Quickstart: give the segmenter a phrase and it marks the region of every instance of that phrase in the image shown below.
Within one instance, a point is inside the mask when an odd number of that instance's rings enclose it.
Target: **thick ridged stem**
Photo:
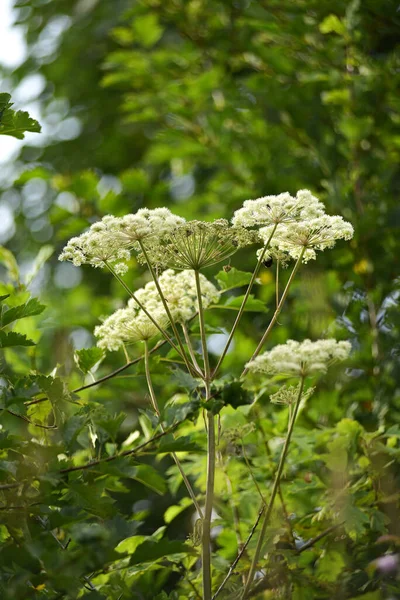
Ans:
[[[207,474],[206,491],[205,510],[203,522],[202,541],[202,565],[203,587],[203,600],[212,600],[212,594],[211,553],[211,523],[214,495],[216,452],[215,418],[212,412],[208,410],[207,415]],[[200,278],[198,271],[194,271],[195,275],[200,329],[204,368],[204,379],[206,402],[211,398],[211,376],[209,359],[207,345],[204,312],[202,301]]]

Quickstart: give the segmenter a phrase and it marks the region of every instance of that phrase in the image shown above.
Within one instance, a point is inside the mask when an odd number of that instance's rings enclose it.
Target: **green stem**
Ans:
[[[122,278],[118,275],[108,262],[104,261],[104,263],[109,270],[140,308],[146,315],[160,332],[164,338],[175,350],[180,356],[181,354],[179,348],[174,344],[172,340],[168,335],[166,331],[161,327],[147,310],[143,304],[139,301],[135,295],[125,283]]]
[[[304,246],[300,255],[296,262],[277,307],[273,316],[270,322],[266,331],[260,341],[250,360],[251,361],[255,359],[258,355],[262,349],[281,311],[289,291],[290,287],[297,272],[300,266],[305,250]],[[248,371],[247,366],[243,371],[241,376],[244,377]]]
[[[301,379],[298,396],[295,405],[291,419],[289,420],[288,431],[284,446],[282,451],[271,494],[268,505],[266,509],[262,526],[258,539],[254,557],[253,558],[244,591],[241,600],[245,600],[248,595],[255,574],[262,549],[266,532],[274,504],[275,498],[279,490],[280,482],[294,427],[303,392],[304,384],[304,375]]]
[[[206,333],[204,316],[204,312],[202,300],[200,279],[199,275],[199,271],[195,270],[194,272],[195,276],[196,288],[198,304],[198,308],[200,329],[201,340],[203,353],[204,369],[204,380],[206,383],[210,383],[211,377],[209,359],[207,348]]]
[[[202,563],[203,585],[203,600],[212,600],[212,594],[211,557],[211,523],[214,495],[215,465],[216,448],[215,437],[215,428],[214,415],[209,411],[207,414],[208,451],[207,466],[207,476],[206,495],[205,512],[203,522],[202,545]],[[210,396],[209,391],[207,388],[207,396]],[[208,389],[209,384],[205,385]]]
[[[269,246],[278,224],[275,224],[273,229],[268,240],[265,245],[260,255],[247,289],[241,305],[229,336],[225,346],[220,357],[216,366],[213,372],[213,378],[215,378],[224,359],[226,355],[235,332],[238,326],[243,314],[246,304],[251,292],[252,288],[260,270],[262,262],[264,258],[266,252]]]
[[[196,370],[195,366],[190,364],[187,358],[185,350],[180,336],[167,302],[158,280],[158,278],[150,261],[147,253],[143,243],[139,240],[139,244],[156,287],[169,320],[174,334],[179,346],[181,354],[189,373],[194,373],[195,377],[199,375]]]
[[[185,323],[183,322],[182,321],[181,325],[184,336],[188,349],[193,364],[199,373],[201,373],[201,369],[197,361],[197,360],[193,347],[188,329]]]
[[[203,600],[212,600],[212,594],[211,555],[211,523],[214,495],[215,469],[216,455],[215,420],[212,411],[207,411],[207,476],[206,489],[205,512],[203,521],[202,544],[202,564],[203,586]],[[198,271],[194,271],[195,275],[200,329],[202,348],[204,367],[204,381],[206,396],[206,403],[211,397],[211,376],[207,344],[203,305],[202,300],[200,279]]]
[[[149,354],[148,343],[146,340],[144,343],[145,347],[145,351],[144,358],[146,379],[153,408],[157,416],[160,418],[161,415],[156,397],[152,383],[149,364]],[[190,483],[176,454],[177,453],[171,452],[172,456],[176,464],[196,509],[198,513],[200,518],[203,518],[203,514],[201,509],[198,503],[192,487]],[[160,423],[161,430],[164,432],[165,430],[162,424]]]

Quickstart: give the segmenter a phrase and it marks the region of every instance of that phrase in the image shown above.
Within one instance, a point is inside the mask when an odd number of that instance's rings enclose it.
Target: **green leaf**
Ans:
[[[40,132],[41,128],[40,124],[35,119],[31,118],[27,112],[23,111],[15,111],[10,107],[14,104],[10,102],[11,98],[10,94],[6,93],[0,93],[0,134],[14,137],[18,139],[23,139],[25,136],[25,132]]]
[[[5,333],[4,331],[0,331],[0,348],[19,346],[33,346],[36,344],[31,340],[27,339],[26,336],[15,332],[11,332]]]
[[[212,305],[212,308],[217,309],[224,309],[238,311],[242,304],[244,298],[244,294],[240,296],[232,297],[227,298],[224,304]],[[268,309],[265,304],[261,300],[255,299],[251,293],[247,300],[244,310],[250,312],[268,312]]]
[[[189,546],[179,541],[171,541],[164,539],[158,541],[147,539],[144,543],[140,544],[131,557],[129,564],[132,566],[141,563],[148,562],[152,562],[173,554],[193,552],[193,549]]]
[[[347,534],[354,540],[360,538],[364,533],[366,528],[369,524],[369,519],[367,515],[363,512],[356,506],[349,503],[343,510],[344,526]]]
[[[86,374],[98,363],[104,358],[104,352],[100,348],[96,347],[86,349],[82,349],[75,352],[74,357],[76,363],[78,367],[82,372]]]
[[[162,438],[158,447],[155,451],[156,454],[164,453],[179,452],[196,452],[194,453],[204,452],[204,449],[202,448],[192,440],[191,436],[183,436],[176,439],[173,438],[172,434],[166,436]]]
[[[317,562],[316,567],[316,571],[317,577],[323,581],[335,581],[345,567],[346,563],[343,556],[341,552],[333,550],[329,550],[323,552],[320,559]]]
[[[136,17],[135,18],[132,24],[132,28],[134,33],[134,41],[147,48],[153,46],[161,37],[163,33],[163,29],[160,25],[156,14],[152,13]]]
[[[19,282],[19,268],[15,258],[12,252],[0,245],[0,261],[6,268],[11,279],[16,282]]]
[[[227,272],[223,270],[217,273],[216,278],[220,288],[224,291],[248,285],[251,279],[252,275],[251,273],[240,271],[233,267]]]
[[[27,303],[13,307],[3,313],[1,321],[3,327],[16,320],[40,314],[45,310],[45,306],[41,304],[36,298],[31,298]]]
[[[331,33],[335,33],[341,36],[345,36],[347,32],[345,26],[338,16],[334,14],[330,14],[320,23],[319,28],[321,33],[326,34]]]
[[[166,492],[166,484],[163,478],[154,468],[149,465],[140,465],[137,467],[137,471],[134,478],[153,490],[159,494],[162,495]]]
[[[4,294],[6,295],[1,295],[0,298],[0,302],[2,302],[8,298],[9,296],[10,298],[10,294]]]
[[[189,497],[185,497],[180,501],[179,505],[172,505],[165,511],[164,516],[164,520],[166,524],[170,523],[180,514],[190,506],[192,505],[192,501]]]

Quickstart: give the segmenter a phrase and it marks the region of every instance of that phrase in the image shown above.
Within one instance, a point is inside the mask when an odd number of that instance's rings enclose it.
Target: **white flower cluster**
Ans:
[[[288,340],[285,344],[277,345],[271,350],[257,357],[246,365],[249,371],[270,374],[282,374],[290,376],[305,376],[320,372],[325,373],[328,367],[335,362],[342,361],[348,358],[351,348],[349,341],[336,341],[335,339],[319,340],[315,342],[306,339],[302,343],[292,340]]]
[[[282,223],[290,223],[296,221],[315,218],[324,214],[324,205],[308,190],[298,190],[296,197],[292,197],[288,192],[282,193],[276,196],[272,195],[263,197],[253,200],[246,200],[241,209],[235,211],[232,221],[233,225],[248,227],[253,227],[259,225],[272,225]]]
[[[293,223],[283,224],[277,229],[271,241],[271,251],[277,250],[282,252],[294,259],[298,258],[303,251],[303,262],[316,258],[316,250],[322,250],[333,247],[336,240],[341,239],[350,240],[353,236],[354,230],[351,224],[343,220],[342,216],[336,216],[324,215],[316,218]],[[272,232],[272,226],[268,226],[260,229],[260,234],[266,244]]]
[[[146,341],[158,335],[159,331],[155,325],[141,309],[136,309],[132,307],[128,307],[118,310],[105,320],[101,325],[96,327],[94,331],[94,335],[99,338],[97,345],[104,350],[115,351],[122,347],[125,344],[129,344],[138,341]],[[165,328],[168,323],[165,312],[161,304],[148,311],[161,328]]]
[[[275,196],[268,196],[254,200],[245,201],[243,207],[236,211],[232,220],[233,224],[248,227],[254,227],[264,225],[259,231],[265,245],[276,227],[270,243],[269,252],[266,256],[277,257],[284,263],[290,258],[298,259],[302,253],[302,262],[316,258],[316,250],[322,250],[333,247],[336,240],[341,239],[350,240],[354,232],[352,225],[339,216],[330,216],[325,214],[324,205],[307,190],[300,190],[294,198],[288,192]],[[258,250],[258,257],[263,251]]]
[[[130,249],[137,248],[138,242],[145,241],[150,242],[158,238],[186,220],[173,214],[166,208],[159,208],[152,210],[144,208],[133,214],[129,214],[122,217],[106,216],[100,221],[95,223],[85,232],[78,237],[72,238],[59,256],[60,261],[70,261],[76,266],[88,264],[94,267],[103,267],[106,262],[112,266],[118,274],[124,274],[127,269],[126,261],[130,259]]]
[[[129,299],[127,308],[118,310],[95,329],[95,335],[100,338],[97,346],[109,350],[118,350],[125,343],[131,343],[137,341],[145,341],[157,335],[160,332],[139,306],[134,299]],[[173,318],[175,322],[184,322],[192,318],[198,310],[195,276],[192,271],[184,271],[177,273],[168,268],[159,278],[159,283]],[[150,282],[135,292],[135,297],[162,328],[168,327],[168,318],[154,282]],[[218,302],[220,294],[216,287],[200,273],[200,279],[203,307],[207,308],[210,304]]]

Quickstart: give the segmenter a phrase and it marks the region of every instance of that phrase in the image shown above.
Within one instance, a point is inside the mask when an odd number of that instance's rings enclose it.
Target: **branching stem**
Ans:
[[[225,346],[220,357],[216,366],[213,373],[213,378],[215,378],[224,359],[226,355],[235,332],[239,324],[246,306],[247,301],[250,295],[252,288],[260,270],[265,254],[275,233],[278,224],[275,225],[259,257],[241,305],[232,328]]]
[[[270,322],[266,331],[260,341],[250,360],[254,360],[258,355],[262,349],[281,311],[289,291],[290,287],[297,272],[301,264],[301,263],[305,249],[304,246],[300,255],[296,262],[279,302],[274,314]],[[242,373],[242,378],[249,372],[247,366]]]

